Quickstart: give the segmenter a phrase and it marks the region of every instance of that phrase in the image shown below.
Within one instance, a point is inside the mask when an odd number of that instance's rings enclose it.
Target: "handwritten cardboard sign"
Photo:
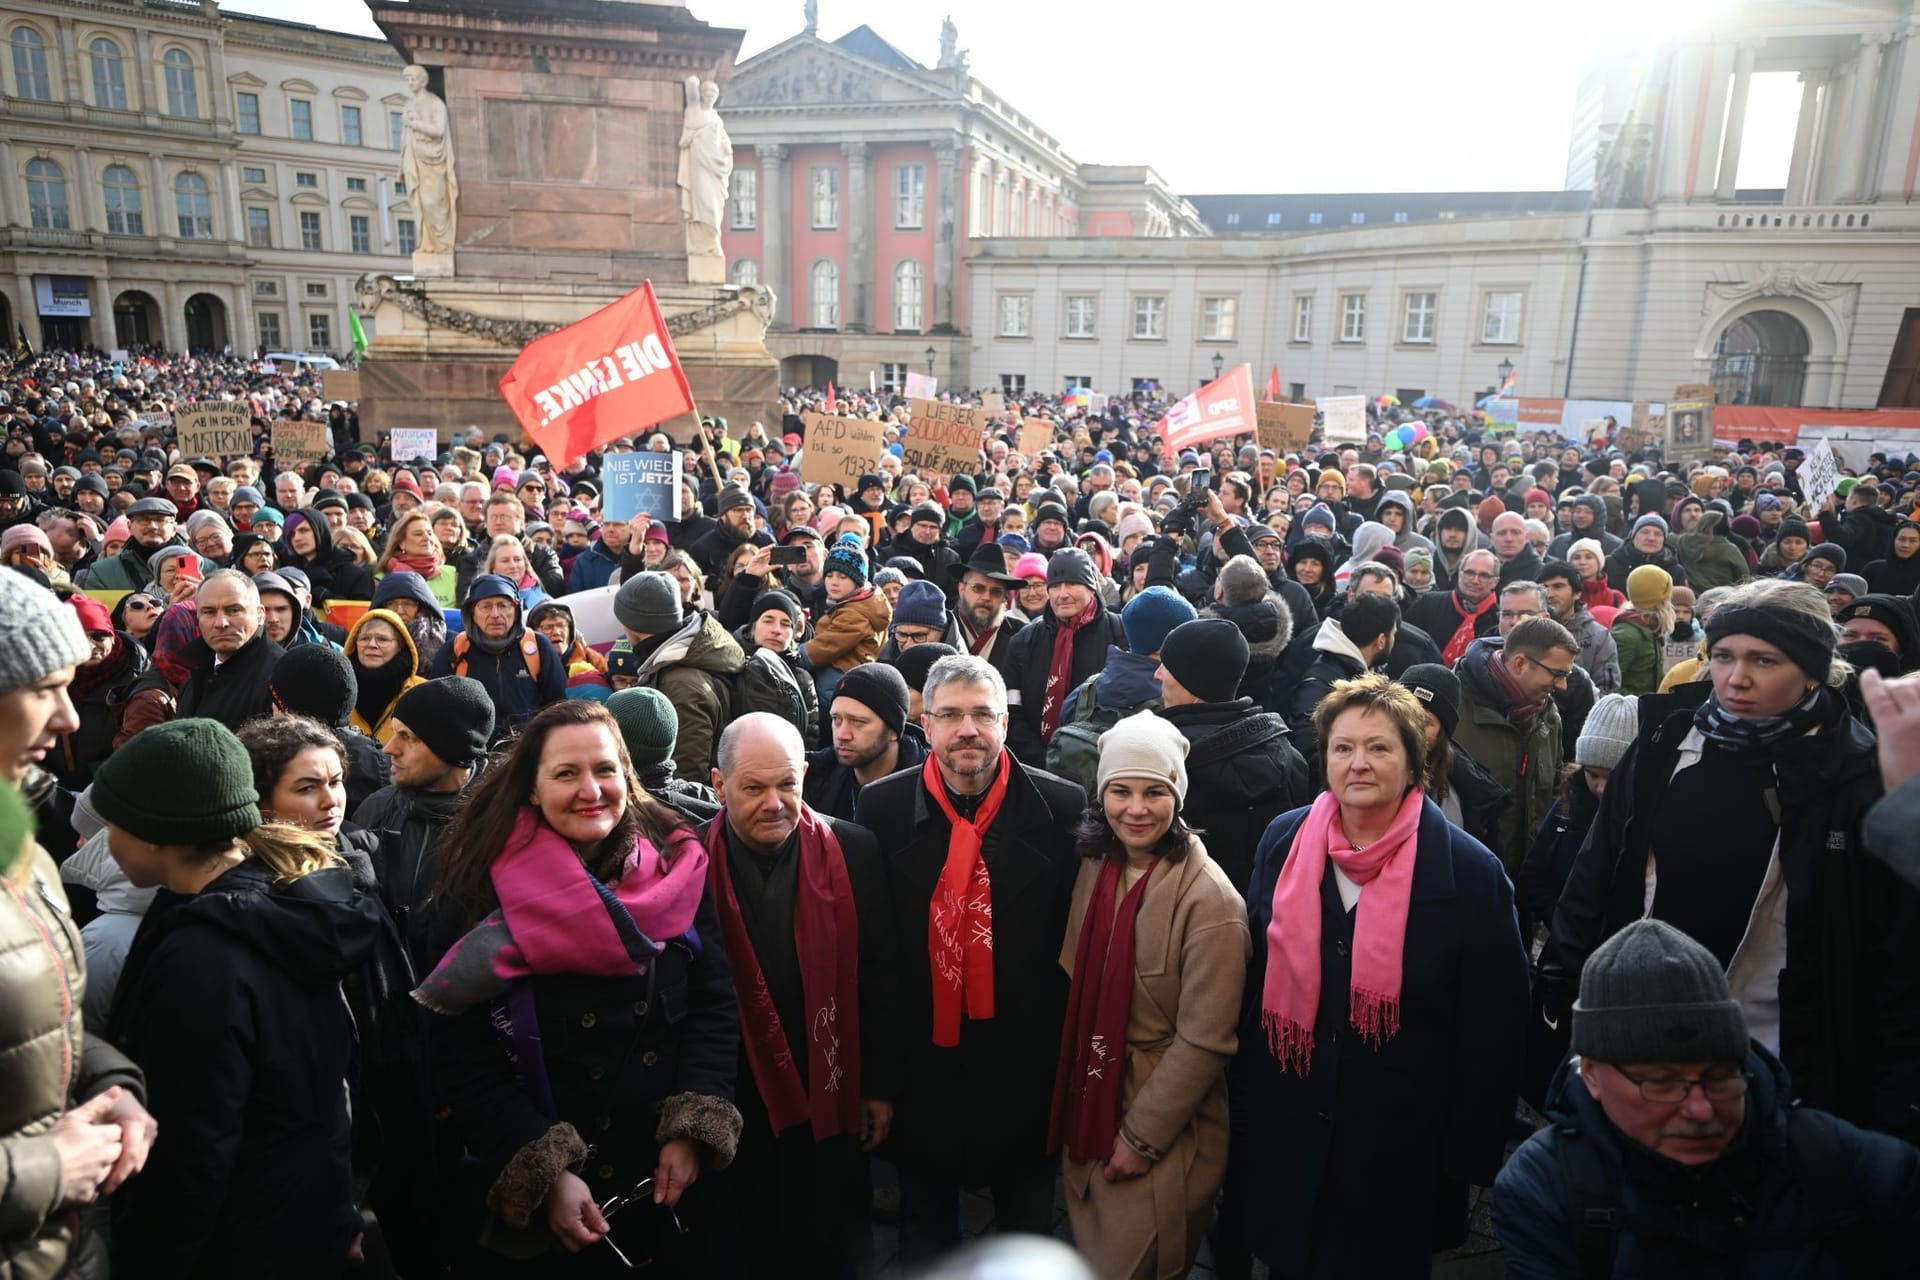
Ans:
[[[922,398],[931,399],[937,394],[937,380],[933,375],[909,372],[905,376],[904,394],[910,399]]]
[[[1314,405],[1259,401],[1256,405],[1256,438],[1258,446],[1263,449],[1271,448],[1279,455],[1306,449],[1311,433],[1315,411]]]
[[[394,462],[401,463],[422,459],[431,461],[439,455],[437,431],[433,428],[396,428],[390,434],[390,453]]]
[[[807,484],[832,484],[845,494],[854,492],[862,475],[876,472],[884,444],[884,424],[876,420],[807,413],[802,417],[806,425],[805,447],[801,457],[801,478]]]
[[[329,424],[325,422],[279,420],[272,423],[271,442],[276,465],[318,463],[326,458],[331,448]]]
[[[989,416],[1000,416],[1006,412],[1006,406],[1004,396],[1000,393],[988,392],[982,395],[982,411]]]
[[[908,434],[903,440],[903,462],[908,470],[924,475],[931,473],[946,475],[972,470],[977,462],[985,427],[985,413],[982,409],[937,401],[910,400],[911,419]]]
[[[1329,443],[1364,443],[1367,433],[1366,396],[1353,395],[1327,398],[1320,403],[1324,413],[1325,440]]]
[[[1053,424],[1045,419],[1029,418],[1023,420],[1017,436],[1017,450],[1022,454],[1030,457],[1051,447],[1054,442],[1054,433]]]
[[[245,401],[208,401],[178,409],[175,416],[178,445],[184,457],[203,456],[220,460],[248,456],[252,453],[251,406]]]

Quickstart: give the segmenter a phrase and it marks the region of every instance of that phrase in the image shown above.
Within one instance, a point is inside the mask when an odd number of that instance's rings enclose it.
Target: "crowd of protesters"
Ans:
[[[775,422],[648,429],[568,460],[472,428],[417,459],[293,374],[234,359],[46,353],[0,374],[0,999],[0,1276],[871,1275],[877,1220],[895,1228],[901,1264],[931,1263],[962,1242],[962,1192],[987,1193],[995,1231],[1056,1234],[1056,1197],[1088,1275],[1175,1278],[1201,1258],[1227,1276],[1425,1276],[1486,1198],[1509,1275],[1900,1275],[1920,1261],[1920,463],[1881,454],[1827,486],[1800,449],[1736,439],[1684,458],[1431,415],[1419,444],[1390,447],[1384,410],[1365,439],[1275,452],[1244,437],[1166,448],[1158,399],[1019,397],[960,474],[915,473],[904,399],[791,389]],[[616,518],[600,500],[609,453],[683,452],[678,519]],[[878,417],[886,450],[844,488],[802,479],[809,414]],[[256,446],[243,457],[182,456],[169,424],[189,403],[250,401]],[[270,424],[299,415],[332,423],[325,461],[276,465]],[[1020,421],[1055,423],[1049,448],[1019,452]]]

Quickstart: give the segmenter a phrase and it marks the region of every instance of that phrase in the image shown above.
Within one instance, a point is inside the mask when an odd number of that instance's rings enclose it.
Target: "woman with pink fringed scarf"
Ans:
[[[1464,1240],[1470,1186],[1489,1187],[1501,1161],[1522,1071],[1528,975],[1510,884],[1497,857],[1447,820],[1418,786],[1425,770],[1425,712],[1415,692],[1371,675],[1337,683],[1313,713],[1328,788],[1311,807],[1277,817],[1260,842],[1247,898],[1253,952],[1246,984],[1239,1052],[1229,1072],[1233,1145],[1215,1253],[1224,1261],[1251,1250],[1276,1278],[1428,1276],[1433,1254]]]

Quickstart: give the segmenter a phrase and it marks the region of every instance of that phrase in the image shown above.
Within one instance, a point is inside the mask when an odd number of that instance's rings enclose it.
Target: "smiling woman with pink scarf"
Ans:
[[[1424,709],[1411,691],[1371,675],[1335,684],[1313,715],[1329,787],[1311,807],[1277,817],[1259,844],[1247,901],[1253,946],[1236,1059],[1229,1072],[1233,1143],[1216,1254],[1251,1249],[1276,1277],[1426,1277],[1432,1253],[1463,1240],[1469,1186],[1488,1186],[1499,1167],[1522,1069],[1528,973],[1509,882],[1497,857],[1449,822],[1417,785],[1425,769]]]

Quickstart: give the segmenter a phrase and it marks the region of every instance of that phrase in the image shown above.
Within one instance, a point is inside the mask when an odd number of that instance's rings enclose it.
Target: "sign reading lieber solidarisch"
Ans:
[[[801,478],[807,484],[832,484],[848,494],[854,491],[861,475],[877,471],[884,442],[884,425],[876,420],[807,413],[802,417],[806,426],[805,447],[801,457]]]
[[[932,400],[910,400],[911,421],[907,436],[902,441],[905,468],[924,475],[931,472],[947,475],[971,471],[977,462],[985,427],[985,414],[978,408]]]
[[[177,442],[183,456],[223,459],[248,456],[252,453],[251,406],[245,401],[200,402],[177,410],[175,416]]]

